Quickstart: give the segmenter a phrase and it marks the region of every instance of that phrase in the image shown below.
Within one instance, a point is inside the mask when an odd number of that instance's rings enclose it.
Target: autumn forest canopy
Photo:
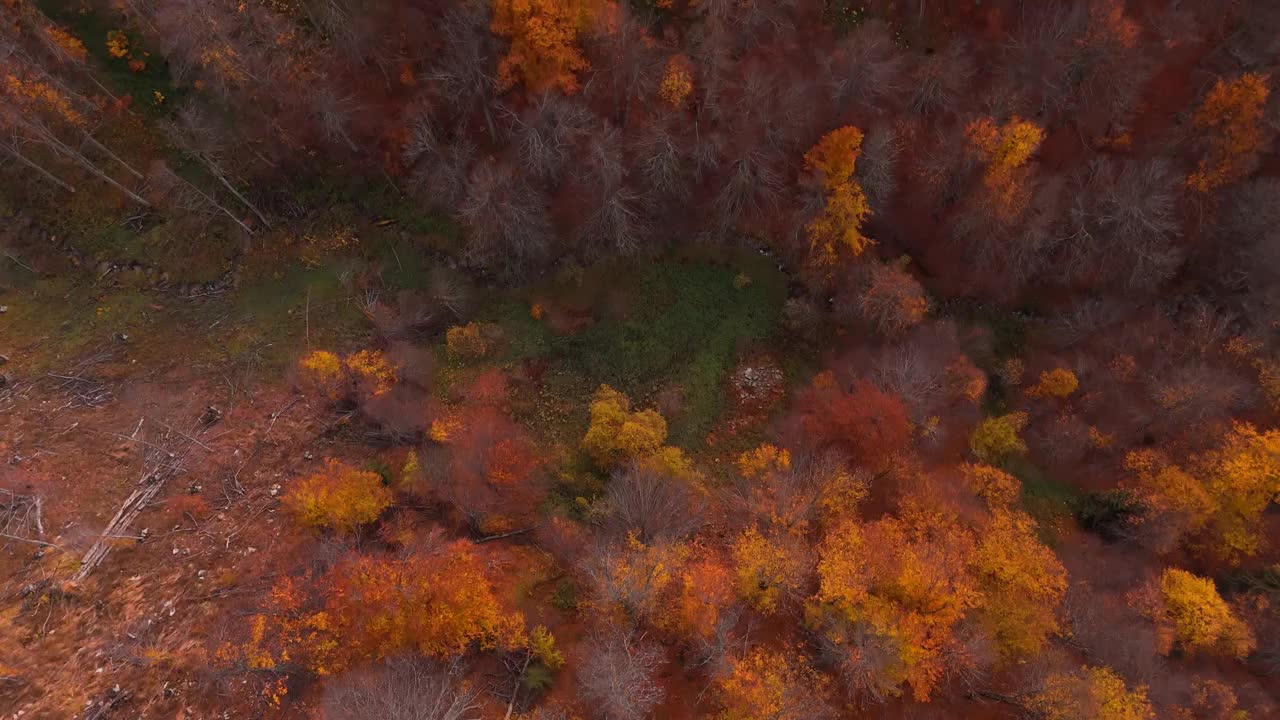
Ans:
[[[576,720],[944,720],[1266,720],[1280,711],[1280,3],[1249,0],[0,0],[0,716],[41,719]]]

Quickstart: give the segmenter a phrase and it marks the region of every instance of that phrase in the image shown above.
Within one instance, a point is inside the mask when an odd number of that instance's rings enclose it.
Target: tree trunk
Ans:
[[[6,146],[7,151],[25,165],[34,170],[41,176],[70,193],[75,193],[76,189],[36,163],[23,155],[15,148],[11,146]]]
[[[271,224],[262,212],[261,212],[251,203],[229,182],[225,176],[217,166],[207,162],[206,165],[212,173],[235,198],[254,213],[266,228],[270,228]]]
[[[100,143],[88,133],[82,131],[83,137],[97,149],[119,164],[138,179],[144,179],[145,176]]]

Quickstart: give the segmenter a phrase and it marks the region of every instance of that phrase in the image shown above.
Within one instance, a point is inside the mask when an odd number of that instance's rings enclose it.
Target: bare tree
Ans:
[[[912,111],[922,115],[931,115],[941,113],[951,108],[958,97],[968,86],[975,72],[972,58],[966,45],[959,41],[952,41],[942,51],[925,56],[912,71],[912,85],[915,89],[910,104]]]
[[[1110,126],[1123,127],[1135,109],[1150,72],[1150,64],[1139,47],[1139,27],[1106,3],[1065,2],[1055,0],[1025,6],[1018,30],[1005,49],[1005,58],[1000,69],[1006,90],[1015,100],[1017,111],[1030,115],[1046,112],[1059,116],[1071,112],[1073,121],[1092,134],[1101,133]]]
[[[510,277],[521,276],[546,254],[551,237],[551,227],[545,197],[517,174],[510,165],[488,159],[474,169],[468,182],[464,198],[457,211],[469,231],[465,253],[469,262],[496,270]]]
[[[638,171],[651,195],[661,198],[680,198],[688,189],[691,179],[689,156],[683,146],[686,140],[682,132],[684,126],[679,119],[665,118],[644,126],[633,142],[633,154],[637,159]]]
[[[871,208],[877,213],[882,213],[888,210],[889,203],[897,187],[897,161],[902,149],[902,142],[894,128],[885,126],[875,126],[866,133],[856,165],[856,176],[865,193]]]
[[[580,695],[602,720],[644,720],[663,699],[666,694],[655,678],[658,668],[666,661],[661,646],[645,639],[644,635],[614,627],[602,631],[586,643],[585,660],[578,673]]]
[[[590,52],[594,59],[592,65],[599,69],[600,75],[592,78],[587,87],[588,92],[597,90],[606,95],[613,110],[613,118],[621,126],[627,125],[633,99],[646,96],[652,87],[656,85],[660,69],[660,57],[644,23],[636,16],[630,5],[624,3],[616,6],[607,16],[591,44]]]
[[[443,136],[442,131],[432,114],[431,104],[420,102],[409,112],[407,124],[408,139],[403,150],[402,160],[409,169],[413,184],[438,207],[449,210],[460,203],[466,191],[469,171],[476,152],[475,146],[461,132],[452,139]]]
[[[349,133],[351,118],[355,111],[352,98],[341,95],[328,83],[319,83],[308,95],[311,112],[328,141],[333,142],[342,141],[353,153],[361,150],[352,139]]]
[[[462,667],[455,665],[441,665],[416,658],[402,657],[389,660],[378,666],[355,670],[328,681],[321,706],[322,720],[474,720],[480,717],[481,691],[463,679]]]
[[[627,184],[627,164],[623,152],[620,132],[616,128],[608,127],[590,137],[587,143],[586,154],[576,179],[591,202],[590,214],[578,233],[591,255],[628,255],[638,251],[647,243],[649,232],[649,224],[641,208],[641,196]]]
[[[524,168],[530,175],[541,179],[553,187],[559,186],[565,165],[575,147],[587,133],[591,117],[586,107],[578,100],[555,93],[546,93],[537,98],[521,119],[515,122],[514,140]]]
[[[614,474],[606,490],[605,501],[607,508],[606,525],[618,536],[634,531],[643,542],[678,541],[696,532],[704,523],[705,500],[687,483],[641,464],[632,464]]]
[[[772,154],[763,149],[745,149],[726,164],[724,181],[713,202],[712,235],[717,238],[723,238],[735,231],[742,222],[760,217],[764,213],[778,207],[784,187],[783,178],[777,170]]]
[[[464,0],[448,11],[441,25],[441,33],[446,44],[429,76],[439,84],[439,97],[442,102],[448,104],[458,118],[462,119],[478,109],[482,114],[491,139],[496,142],[498,135],[489,101],[497,88],[494,72],[497,55],[495,38],[489,31],[491,5],[483,0]]]
[[[237,189],[232,179],[232,173],[228,165],[234,153],[228,151],[229,140],[225,128],[215,123],[207,114],[194,104],[188,104],[177,113],[177,122],[168,125],[169,135],[182,151],[205,167],[239,202],[251,211],[266,227],[270,227],[270,223],[264,214]]]
[[[1067,194],[1071,201],[1059,225],[1063,257],[1058,271],[1069,280],[1100,279],[1108,283],[1138,290],[1153,290],[1172,277],[1181,266],[1183,251],[1175,244],[1181,231],[1174,205],[1176,180],[1167,162],[1161,159],[1119,162],[1099,157],[1073,178]]]
[[[891,27],[879,20],[870,20],[859,25],[841,39],[834,54],[824,55],[821,60],[827,75],[831,100],[842,110],[855,110],[869,108],[893,108],[907,88],[905,80],[905,56],[893,42]]]

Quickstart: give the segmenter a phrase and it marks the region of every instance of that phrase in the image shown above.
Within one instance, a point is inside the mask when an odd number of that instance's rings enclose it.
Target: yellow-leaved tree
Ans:
[[[846,252],[854,256],[861,254],[873,241],[862,234],[861,225],[872,214],[865,194],[854,174],[863,139],[863,132],[854,126],[845,126],[829,132],[804,155],[805,167],[815,174],[825,193],[823,210],[804,227],[809,240],[813,260],[819,267],[829,267],[835,264],[841,252]]]
[[[607,385],[602,385],[594,395],[590,408],[590,425],[581,442],[582,449],[602,468],[611,468],[632,460],[679,477],[691,478],[696,475],[693,465],[679,448],[664,445],[667,434],[666,420],[655,409],[633,410],[630,398]]]
[[[1158,585],[1152,584],[1134,593],[1131,599],[1132,604],[1154,621],[1162,634],[1163,648],[1166,653],[1176,647],[1188,653],[1209,653],[1244,659],[1257,644],[1250,629],[1236,614],[1220,595],[1212,581],[1177,568],[1167,568],[1161,575]]]
[[[1040,651],[1048,637],[1059,630],[1057,612],[1067,588],[1066,570],[1051,550],[1037,538],[1035,521],[1024,512],[996,507],[986,528],[982,531],[970,565],[983,593],[979,616],[992,634],[1002,655],[1011,659],[1033,655]]]
[[[1075,672],[1057,673],[1048,677],[1042,689],[1028,698],[1027,707],[1046,720],[1154,720],[1155,714],[1147,697],[1146,688],[1142,686],[1130,689],[1114,671],[1104,667],[1085,667]]]
[[[1260,546],[1259,526],[1263,512],[1280,494],[1280,430],[1261,432],[1248,423],[1236,423],[1219,440],[1215,448],[1191,458],[1185,465],[1179,465],[1158,451],[1144,449],[1131,452],[1125,459],[1125,466],[1135,477],[1134,488],[1154,514],[1173,527],[1174,539],[1200,538],[1213,553],[1230,563],[1255,554]]]
[[[392,501],[392,494],[383,484],[381,476],[374,472],[360,470],[336,459],[330,459],[320,471],[302,478],[283,498],[283,502],[301,525],[317,529],[324,528],[346,533],[353,532],[361,526],[373,522]]]

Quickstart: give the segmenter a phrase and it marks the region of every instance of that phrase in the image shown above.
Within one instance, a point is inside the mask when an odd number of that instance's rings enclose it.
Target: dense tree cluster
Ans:
[[[192,245],[217,232],[285,289],[330,256],[342,256],[327,305],[288,310],[307,347],[270,352],[310,411],[320,465],[296,466],[263,501],[290,519],[271,530],[308,550],[279,560],[236,602],[236,620],[210,651],[228,697],[252,687],[256,714],[348,720],[449,718],[823,720],[903,706],[905,716],[970,717],[989,712],[1057,720],[1274,717],[1280,664],[1280,522],[1280,164],[1277,159],[1280,12],[1270,0],[825,1],[794,0],[85,0],[71,3],[2,0],[0,17],[0,179],[15,190],[0,211],[81,206],[90,193],[138,235],[163,225]],[[657,259],[729,273],[663,285],[642,271]],[[350,304],[369,332],[312,334]],[[354,229],[394,228],[366,243]]]

